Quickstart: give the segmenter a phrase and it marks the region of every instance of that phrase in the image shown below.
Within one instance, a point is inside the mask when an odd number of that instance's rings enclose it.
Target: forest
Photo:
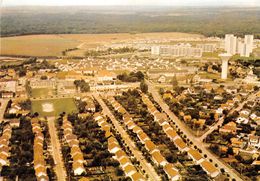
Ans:
[[[222,37],[227,33],[233,33],[239,36],[246,34],[254,34],[256,39],[260,37],[260,7],[251,8],[210,7],[137,7],[76,7],[5,7],[1,8],[1,37],[34,34],[60,34],[107,33],[131,33],[154,32],[175,32],[198,33],[207,36],[217,36]]]

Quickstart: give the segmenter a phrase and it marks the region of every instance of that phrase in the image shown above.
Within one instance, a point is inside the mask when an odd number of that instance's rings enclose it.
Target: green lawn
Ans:
[[[52,96],[54,95],[54,91],[53,89],[43,88],[35,88],[31,90],[31,97],[35,98],[39,98],[43,97]]]
[[[65,112],[67,113],[78,112],[76,105],[73,99],[71,98],[58,98],[60,99],[55,99],[37,100],[32,100],[32,113],[38,112],[40,116],[58,116],[60,113]],[[44,112],[43,109],[43,104],[47,104],[45,103],[52,104],[53,108],[53,111],[49,112]]]
[[[215,58],[219,58],[218,54],[219,56],[219,52],[203,52],[202,57],[209,58],[214,57]]]

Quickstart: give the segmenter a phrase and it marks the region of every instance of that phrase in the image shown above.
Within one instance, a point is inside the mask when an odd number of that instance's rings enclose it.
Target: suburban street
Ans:
[[[189,131],[184,123],[178,119],[178,118],[169,108],[169,107],[163,100],[156,89],[154,87],[149,81],[146,81],[148,85],[149,89],[149,92],[153,94],[152,95],[154,99],[160,106],[165,113],[169,116],[170,120],[176,123],[176,124],[182,132],[186,135],[188,139],[190,139],[194,144],[195,145],[202,150],[202,155],[206,154],[208,159],[212,159],[213,163],[218,165],[219,168],[223,168],[230,176],[232,178],[236,179],[236,181],[241,181],[243,180],[237,172],[229,166],[220,161],[217,156],[213,154],[206,148],[206,144],[200,141],[193,135]]]
[[[65,181],[67,176],[66,173],[63,161],[61,152],[61,148],[60,143],[58,138],[56,129],[55,124],[55,117],[49,117],[47,118],[49,130],[51,140],[52,150],[52,154],[55,164],[54,170],[55,170],[57,176],[57,180],[60,181]]]
[[[197,139],[202,142],[208,135],[218,128],[218,126],[221,126],[222,125],[224,121],[224,117],[221,117],[218,121],[217,123],[210,127],[210,129],[200,137],[198,138]],[[246,102],[251,101],[252,101],[256,98],[257,94],[256,92],[255,94],[253,94],[249,95],[249,96],[246,100],[239,104],[239,105],[237,108],[233,108],[229,113],[229,115],[236,111],[238,111],[242,109]]]
[[[2,117],[4,117],[4,113],[9,100],[10,99],[1,99],[0,102],[1,103],[0,108],[0,124],[2,122],[4,118]]]
[[[103,114],[108,116],[111,120],[117,130],[120,134],[122,138],[130,149],[134,155],[137,160],[139,161],[141,166],[145,171],[149,178],[149,180],[156,181],[157,181],[161,180],[159,176],[156,172],[155,170],[150,163],[147,162],[143,155],[141,151],[139,151],[135,144],[132,140],[128,134],[119,123],[111,112],[107,106],[101,98],[96,92],[95,94],[93,94],[94,97],[98,102],[101,106],[103,110]]]

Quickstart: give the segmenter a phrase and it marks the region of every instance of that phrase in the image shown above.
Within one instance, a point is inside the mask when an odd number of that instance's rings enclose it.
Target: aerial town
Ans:
[[[260,40],[254,39],[253,35],[245,35],[243,39],[230,34],[226,34],[225,38],[207,37],[202,38],[154,39],[143,39],[114,42],[88,50],[86,58],[72,58],[64,55],[56,59],[31,57],[27,58],[20,57],[18,65],[12,57],[2,56],[1,60],[9,64],[1,63],[0,80],[0,111],[1,117],[0,130],[0,170],[1,180],[37,180],[41,181],[54,180],[62,181],[69,180],[122,180],[142,181],[193,180],[240,181],[260,179],[260,100],[259,61],[244,61],[251,56],[259,56],[257,51],[260,46]],[[237,62],[237,56],[242,59]]]
[[[0,0],[0,181],[260,181],[260,0]]]

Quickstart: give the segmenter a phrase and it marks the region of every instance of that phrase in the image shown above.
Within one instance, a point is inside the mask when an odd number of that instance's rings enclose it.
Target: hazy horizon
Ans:
[[[242,0],[173,0],[159,0],[161,1],[155,0],[123,0],[125,1],[119,0],[94,0],[96,1],[90,0],[73,0],[75,1],[67,0],[61,0],[63,1],[55,0],[23,0],[25,1],[17,0],[1,0],[1,6],[5,7],[14,6],[174,6],[178,7],[185,6],[221,6],[229,6],[244,7],[242,6],[259,7],[260,5],[260,1],[256,0],[246,0],[248,1]]]

